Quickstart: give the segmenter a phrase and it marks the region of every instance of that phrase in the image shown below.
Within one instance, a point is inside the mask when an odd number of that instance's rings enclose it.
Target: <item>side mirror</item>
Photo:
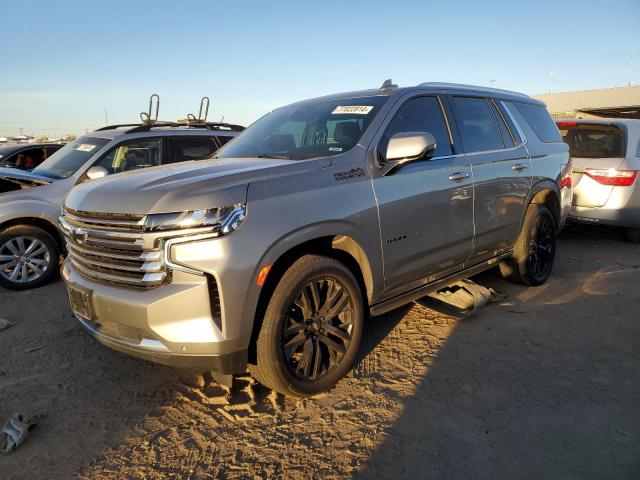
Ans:
[[[385,162],[398,162],[416,160],[424,157],[429,154],[433,154],[437,147],[436,141],[433,135],[427,132],[401,132],[393,135],[389,140],[384,157]]]
[[[90,168],[86,171],[86,176],[88,180],[95,180],[106,176],[110,173],[103,167],[99,166],[94,166]]]

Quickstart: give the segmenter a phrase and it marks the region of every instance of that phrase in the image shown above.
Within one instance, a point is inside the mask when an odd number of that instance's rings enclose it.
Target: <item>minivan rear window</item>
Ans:
[[[557,127],[545,107],[531,104],[517,102],[513,102],[513,104],[523,116],[536,135],[542,142],[549,143],[559,142],[562,140]]]
[[[557,122],[563,139],[569,146],[570,155],[574,157],[587,158],[621,158],[625,157],[625,139],[624,134],[619,127],[612,125],[594,124],[571,122]]]

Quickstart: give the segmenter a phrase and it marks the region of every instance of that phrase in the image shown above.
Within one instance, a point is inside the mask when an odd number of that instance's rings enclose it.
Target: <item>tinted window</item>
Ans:
[[[218,155],[227,158],[231,157],[242,158],[249,157],[272,158],[280,158],[297,160],[336,155],[347,151],[354,147],[388,97],[384,96],[331,99],[316,99],[283,107],[266,115],[254,123],[220,151]]]
[[[454,111],[464,147],[467,152],[475,152],[480,151],[495,150],[504,148],[500,131],[493,114],[490,106],[486,99],[481,98],[461,97],[453,97],[452,102]]]
[[[221,147],[223,146],[230,141],[230,140],[235,137],[229,136],[217,136],[216,138],[219,143],[219,144]]]
[[[92,156],[103,146],[110,140],[99,138],[83,137],[79,139],[69,143],[53,154],[39,166],[33,170],[35,173],[52,178],[65,178],[73,174]]]
[[[217,148],[212,137],[206,137],[169,137],[170,149],[171,154],[165,163],[173,163],[194,160],[198,160],[211,157],[216,152]]]
[[[383,137],[380,147],[381,152],[385,152],[389,140],[394,134],[402,132],[427,132],[432,134],[436,140],[437,146],[434,156],[440,156],[451,155],[452,151],[449,134],[440,104],[436,97],[418,97],[409,100],[402,105],[387,128]]]
[[[530,126],[538,138],[543,142],[551,143],[554,142],[558,142],[562,140],[557,127],[545,107],[541,106],[516,102],[512,102]]]
[[[105,154],[95,165],[105,168],[110,174],[117,173],[160,165],[161,161],[160,153],[162,140],[159,138],[155,138],[121,143]]]
[[[506,123],[501,111],[499,111],[496,105],[492,102],[490,102],[493,111],[501,133],[504,145],[508,148],[515,145],[513,137],[509,128]]]
[[[46,149],[47,157],[51,156],[54,153],[60,149],[64,145],[57,145],[53,146],[47,146]]]
[[[20,169],[25,170],[29,170],[33,169],[42,163],[45,159],[45,153],[44,148],[40,147],[41,148],[32,148],[23,150],[12,158],[14,167]]]
[[[590,158],[621,158],[625,156],[625,142],[623,133],[620,128],[610,125],[586,124],[574,124],[574,122],[560,122],[559,125],[561,134],[563,139],[569,146],[570,155],[575,157]]]

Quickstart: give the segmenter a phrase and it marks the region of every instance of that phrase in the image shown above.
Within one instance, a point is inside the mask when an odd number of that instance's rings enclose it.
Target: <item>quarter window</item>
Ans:
[[[440,103],[436,97],[425,96],[411,99],[404,103],[400,108],[387,128],[383,137],[380,147],[382,152],[386,151],[387,144],[390,138],[397,133],[408,132],[420,132],[431,133],[435,138],[437,146],[433,156],[445,156],[453,154],[449,134],[444,115],[441,108]]]
[[[536,135],[542,142],[549,143],[558,142],[562,141],[558,128],[552,119],[545,107],[536,105],[517,102],[512,102],[531,127]]]
[[[496,122],[495,117],[487,100],[483,98],[467,97],[452,97],[452,104],[464,147],[467,152],[476,152],[481,151],[496,150],[504,148],[500,130]]]

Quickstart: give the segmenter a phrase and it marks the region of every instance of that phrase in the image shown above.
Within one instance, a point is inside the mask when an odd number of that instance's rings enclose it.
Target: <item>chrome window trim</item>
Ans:
[[[526,144],[528,141],[526,136],[520,126],[516,120],[509,107],[505,101],[500,101],[501,104],[504,109],[507,113],[510,119],[515,126],[518,133],[522,140],[522,144]]]

